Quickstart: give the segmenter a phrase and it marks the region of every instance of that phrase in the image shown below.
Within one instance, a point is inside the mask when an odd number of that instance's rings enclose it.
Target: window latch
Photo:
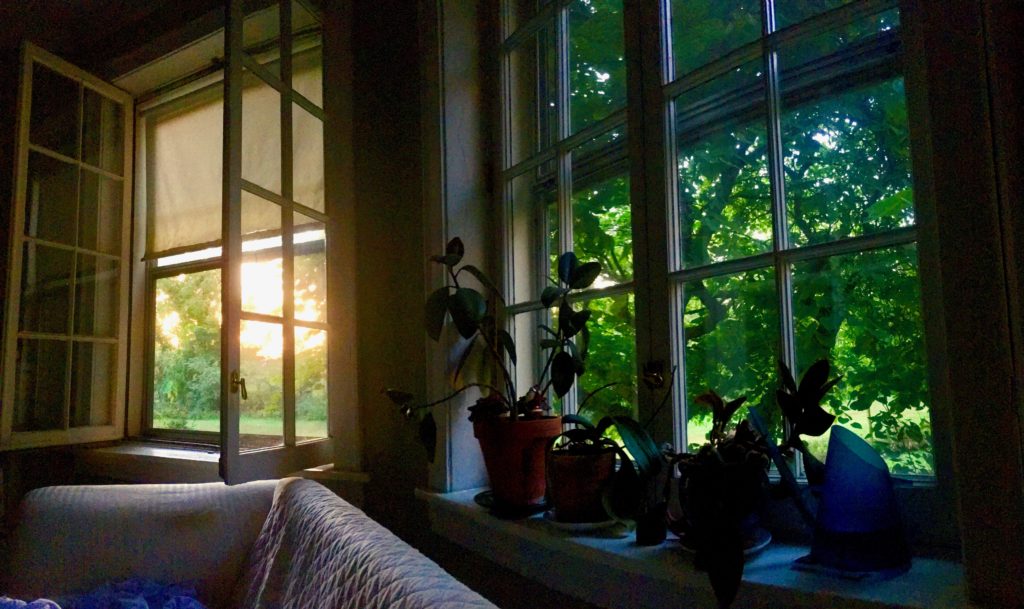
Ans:
[[[244,377],[240,376],[239,372],[236,370],[231,373],[231,393],[237,393],[240,391],[242,400],[247,400],[247,391]]]

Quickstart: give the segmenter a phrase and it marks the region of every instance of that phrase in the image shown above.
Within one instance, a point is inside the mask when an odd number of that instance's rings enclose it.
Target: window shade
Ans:
[[[148,203],[147,258],[208,247],[221,241],[222,175],[223,89],[218,85],[156,110],[148,118],[147,139]],[[262,82],[254,78],[253,85],[243,89],[243,175],[273,191],[280,193],[280,95],[270,87],[254,85]],[[305,120],[293,120],[296,201],[323,210],[323,122],[302,111]],[[302,90],[322,83],[320,57],[318,52],[295,56],[293,82],[295,88]],[[246,225],[267,225],[273,218],[246,218]],[[280,214],[277,207],[261,206],[260,214]],[[293,105],[293,113],[299,114],[299,108]]]

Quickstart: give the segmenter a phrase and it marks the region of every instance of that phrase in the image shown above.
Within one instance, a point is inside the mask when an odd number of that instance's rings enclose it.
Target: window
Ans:
[[[615,0],[505,2],[503,59],[505,257],[516,339],[523,350],[547,316],[537,301],[545,270],[557,252],[574,249],[582,259],[601,259],[607,270],[600,287],[588,295],[595,314],[588,386],[637,378],[637,347],[665,342],[655,329],[668,327],[670,359],[678,365],[671,427],[656,430],[682,447],[702,444],[710,427],[710,414],[694,404],[694,397],[709,389],[764,405],[778,434],[785,428],[774,402],[779,359],[798,372],[825,356],[845,378],[828,403],[840,421],[876,447],[896,474],[934,476],[933,452],[916,249],[915,214],[897,2],[869,0],[818,2],[663,0],[659,12],[662,37],[641,27],[649,15]],[[652,132],[660,135],[630,146],[625,135]],[[634,42],[623,43],[623,20],[634,22]],[[812,450],[823,455],[828,437],[810,440]],[[659,187],[639,170],[665,172]],[[634,301],[650,318],[635,319]],[[640,404],[640,413],[652,414],[654,404]],[[627,75],[625,65],[641,67]]]

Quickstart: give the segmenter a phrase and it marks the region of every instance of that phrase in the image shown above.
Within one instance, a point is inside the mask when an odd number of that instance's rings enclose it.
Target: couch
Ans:
[[[50,487],[32,491],[24,498],[12,536],[5,567],[0,572],[0,594],[28,600],[86,591],[110,581],[142,577],[166,583],[193,583],[200,601],[212,609],[317,608],[471,609],[495,607],[359,510],[314,481],[291,478],[278,481],[261,481],[229,487],[222,484],[91,486]]]

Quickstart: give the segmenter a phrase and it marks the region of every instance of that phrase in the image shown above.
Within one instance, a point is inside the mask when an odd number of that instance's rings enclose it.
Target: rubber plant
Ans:
[[[453,390],[438,400],[418,403],[415,396],[403,390],[385,389],[386,394],[406,418],[418,422],[419,436],[432,462],[436,448],[436,426],[431,408],[446,403],[470,389],[478,389],[482,394],[469,409],[476,430],[481,422],[500,419],[513,422],[546,418],[549,411],[548,394],[564,397],[584,372],[590,334],[587,326],[591,313],[586,307],[575,304],[572,299],[576,291],[590,287],[603,269],[598,262],[580,262],[572,251],[558,258],[558,277],[542,292],[541,301],[546,308],[556,308],[554,329],[546,324],[539,327],[545,335],[537,344],[546,358],[540,377],[524,391],[519,392],[511,368],[518,361],[514,338],[503,328],[505,303],[500,291],[485,273],[475,266],[462,263],[465,253],[463,242],[457,236],[448,243],[444,254],[431,257],[432,261],[444,267],[446,282],[426,299],[424,314],[426,333],[435,341],[441,341],[446,325],[453,326],[458,336],[449,352],[449,377]],[[467,285],[466,277],[473,277],[484,290]]]

